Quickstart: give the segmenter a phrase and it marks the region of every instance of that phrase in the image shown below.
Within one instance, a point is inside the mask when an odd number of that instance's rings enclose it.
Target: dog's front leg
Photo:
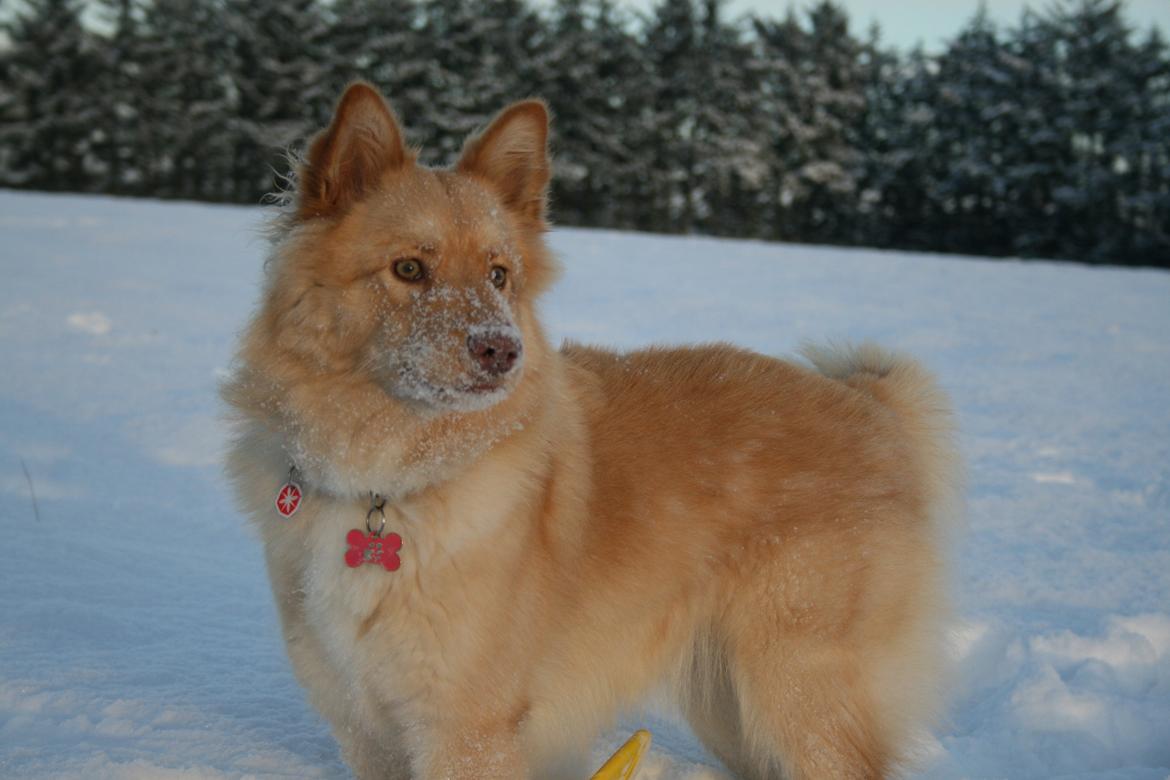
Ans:
[[[456,722],[444,726],[433,743],[433,747],[423,773],[424,780],[523,780],[529,777],[530,770],[519,740],[514,722],[492,722],[473,725],[466,722]]]
[[[368,731],[356,722],[346,727],[334,729],[334,735],[340,746],[343,759],[357,780],[416,780],[417,776],[412,770],[410,755],[406,748],[402,731],[394,728],[385,728],[380,731]]]

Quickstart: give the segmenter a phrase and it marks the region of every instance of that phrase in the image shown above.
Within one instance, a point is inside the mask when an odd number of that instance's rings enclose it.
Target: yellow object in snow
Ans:
[[[592,776],[591,780],[631,780],[636,772],[639,762],[652,740],[651,734],[645,730],[638,730],[631,738],[624,743],[602,767]]]

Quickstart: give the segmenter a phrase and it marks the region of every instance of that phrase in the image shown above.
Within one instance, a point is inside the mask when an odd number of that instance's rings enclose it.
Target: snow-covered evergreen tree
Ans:
[[[809,240],[821,243],[841,243],[847,241],[857,216],[862,164],[859,140],[865,109],[862,45],[849,29],[849,19],[843,8],[831,0],[822,0],[809,11],[811,57],[805,77],[811,104],[805,107],[815,119],[816,134],[808,146],[811,159],[800,172],[800,188],[804,190]]]
[[[871,27],[862,48],[861,61],[861,80],[866,109],[863,113],[859,127],[859,148],[862,160],[857,205],[858,210],[851,242],[874,246],[890,246],[894,235],[894,226],[904,194],[901,182],[908,178],[906,169],[918,159],[918,140],[906,137],[904,111],[908,95],[908,67],[903,57],[883,44],[880,26],[875,23]]]
[[[1142,264],[1164,264],[1170,256],[1170,54],[1166,41],[1157,29],[1152,29],[1139,47],[1138,55],[1131,60],[1126,77],[1131,87],[1125,91],[1131,102],[1130,110],[1135,118],[1128,132],[1120,142],[1124,168],[1118,172],[1122,196],[1121,205],[1123,225],[1121,231],[1122,246],[1116,250],[1115,257]]]
[[[421,11],[416,0],[338,0],[332,7],[332,21],[327,41],[328,55],[327,77],[330,91],[338,95],[348,82],[360,78],[376,84],[388,98],[411,134],[412,141],[428,118],[428,102],[430,94],[426,81],[431,54],[420,40]]]
[[[928,160],[927,191],[932,198],[938,225],[931,235],[930,246],[949,251],[966,251],[969,246],[985,245],[991,254],[1007,254],[1012,248],[1010,215],[1015,211],[1007,184],[1005,166],[1017,151],[1022,111],[1015,88],[1018,62],[1008,52],[983,5],[936,60],[932,94],[933,127],[922,151]]]
[[[822,0],[808,11],[808,29],[802,26],[793,12],[780,22],[756,19],[754,25],[770,76],[766,89],[773,130],[770,159],[772,174],[771,222],[774,236],[828,243],[841,243],[854,233],[864,163],[857,146],[864,120],[865,86],[861,43],[849,32],[847,15],[831,0]]]
[[[226,0],[226,21],[216,26],[230,49],[230,87],[235,102],[233,172],[237,200],[254,202],[277,186],[273,176],[286,169],[286,150],[301,142],[327,118],[336,96],[326,72],[330,60],[327,41],[329,30],[325,9],[318,0]]]
[[[663,0],[655,8],[644,32],[644,53],[647,59],[652,88],[651,97],[640,113],[640,122],[655,139],[653,145],[640,152],[648,155],[648,196],[640,207],[645,212],[640,221],[649,229],[663,231],[686,231],[694,226],[695,163],[691,137],[694,119],[698,110],[698,88],[696,62],[699,56],[697,11],[692,0]]]
[[[100,98],[96,90],[99,62],[91,36],[81,24],[82,0],[27,0],[2,27],[9,38],[9,48],[0,52],[0,72],[4,84],[0,97],[0,184],[49,190],[86,191],[93,188],[101,166],[95,151],[101,114]]]
[[[110,31],[96,49],[100,59],[98,92],[101,96],[99,107],[101,114],[96,150],[102,164],[97,188],[104,192],[131,194],[142,191],[145,180],[144,160],[139,159],[138,151],[144,144],[141,108],[149,97],[144,88],[143,71],[145,35],[141,0],[102,0],[102,9]]]
[[[456,156],[465,137],[484,123],[508,102],[535,94],[536,64],[543,59],[542,50],[547,45],[542,18],[523,0],[424,0],[420,44],[426,52],[425,100],[429,113],[423,125],[424,159],[433,162],[449,162]]]
[[[1014,120],[1018,128],[1015,143],[1008,148],[1004,165],[1005,189],[1009,197],[1010,236],[1014,252],[1023,256],[1054,255],[1059,239],[1054,194],[1061,185],[1065,168],[1068,164],[1069,146],[1056,121],[1062,109],[1064,94],[1057,42],[1052,28],[1042,16],[1025,10],[1018,25],[1008,32],[1006,39],[1008,54],[1016,65],[1008,88],[1014,94],[1018,109]]]
[[[738,31],[724,22],[720,0],[707,0],[700,6],[691,0],[663,0],[656,8],[645,32],[645,51],[652,88],[652,100],[640,114],[641,124],[655,140],[647,152],[654,165],[649,171],[652,188],[647,226],[656,230],[680,231],[709,230],[725,211],[752,207],[750,188],[762,179],[752,119],[752,71],[744,68],[750,54]]]
[[[935,62],[920,46],[913,50],[902,68],[894,102],[894,120],[890,126],[889,168],[880,175],[886,184],[882,197],[890,216],[885,228],[890,239],[887,246],[912,249],[929,249],[939,227],[947,219],[941,207],[943,197],[935,190],[934,155],[929,150],[940,150],[939,133],[936,127],[936,106]]]
[[[768,145],[765,122],[757,100],[764,76],[763,65],[752,57],[751,48],[740,29],[724,20],[724,0],[704,0],[699,29],[699,44],[702,55],[697,63],[698,111],[691,136],[695,162],[694,174],[698,189],[695,194],[695,228],[708,234],[723,229],[738,235],[758,234],[762,190],[765,185],[767,169],[764,160]]]
[[[611,0],[557,0],[549,23],[549,45],[537,70],[533,92],[547,99],[554,118],[553,147],[556,160],[552,190],[553,217],[573,224],[633,227],[637,222],[624,206],[635,199],[630,193],[644,172],[634,151],[646,142],[637,135],[641,127],[637,118],[646,101],[640,91],[646,87],[644,65],[626,19],[619,14]]]
[[[215,0],[154,0],[146,7],[136,109],[142,145],[137,156],[147,164],[149,192],[160,196],[216,200],[235,200],[240,194],[235,153],[241,128],[230,73],[230,48],[225,45],[225,19],[221,5]],[[254,158],[252,178],[259,177],[264,162]]]
[[[1067,0],[1053,8],[1048,20],[1060,52],[1062,99],[1054,118],[1057,130],[1067,144],[1068,158],[1063,170],[1063,184],[1054,191],[1060,254],[1084,253],[1094,260],[1106,260],[1115,249],[1117,225],[1107,225],[1119,212],[1123,138],[1134,118],[1133,84],[1122,77],[1135,53],[1130,41],[1131,32],[1123,19],[1120,0]]]

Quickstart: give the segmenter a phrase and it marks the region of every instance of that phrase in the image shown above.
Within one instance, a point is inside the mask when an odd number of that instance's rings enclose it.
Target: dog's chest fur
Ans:
[[[460,488],[444,491],[442,495],[386,505],[386,531],[402,536],[401,567],[393,573],[371,563],[350,569],[344,562],[347,534],[355,528],[364,530],[368,502],[346,500],[307,490],[300,510],[288,521],[273,510],[257,515],[270,566],[276,568],[273,586],[293,589],[280,596],[294,604],[288,633],[293,641],[299,632],[310,632],[352,697],[393,703],[406,710],[397,714],[407,720],[426,720],[434,709],[464,694],[502,625],[508,625],[508,615],[499,615],[500,588],[506,588],[523,533],[516,528],[517,492],[497,489],[508,476],[488,458],[460,480]],[[273,469],[271,494],[281,479]],[[377,530],[379,520],[376,511],[370,525]]]

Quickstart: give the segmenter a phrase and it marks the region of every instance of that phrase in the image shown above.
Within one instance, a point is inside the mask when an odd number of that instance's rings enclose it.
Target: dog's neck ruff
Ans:
[[[352,529],[346,536],[347,549],[344,555],[344,563],[352,569],[368,563],[380,566],[387,571],[395,571],[402,565],[399,553],[402,547],[402,537],[393,531],[385,535],[386,520],[385,509],[386,500],[379,494],[369,491],[369,506],[365,518],[366,530]],[[297,512],[305,498],[304,490],[298,479],[298,471],[294,463],[290,468],[287,480],[278,488],[274,504],[277,513],[287,520]]]

